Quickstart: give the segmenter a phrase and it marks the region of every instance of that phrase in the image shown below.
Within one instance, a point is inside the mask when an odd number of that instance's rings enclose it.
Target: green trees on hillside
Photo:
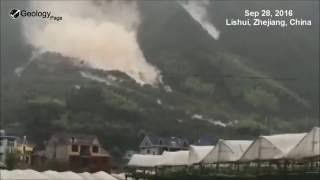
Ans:
[[[207,83],[202,81],[198,78],[194,77],[188,77],[183,83],[183,87],[194,93],[199,94],[208,95],[212,95],[214,93],[215,89],[215,85],[211,83]]]
[[[274,93],[268,91],[260,87],[255,87],[257,88],[253,88],[244,93],[244,98],[246,102],[247,102],[254,107],[258,109],[267,111],[272,112],[274,112],[278,110],[279,108],[279,101],[277,97]]]

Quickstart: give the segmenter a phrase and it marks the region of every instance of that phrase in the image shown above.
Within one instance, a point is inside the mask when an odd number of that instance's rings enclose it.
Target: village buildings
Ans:
[[[140,154],[147,154],[156,155],[160,155],[165,151],[171,151],[188,150],[189,146],[189,141],[186,139],[175,137],[169,137],[171,138],[164,137],[160,137],[152,135],[146,135],[143,139],[139,146],[140,152]]]
[[[5,131],[6,130],[0,130],[0,166],[3,167],[5,166],[5,161],[8,154],[9,153],[11,153],[15,151],[15,148],[17,144],[17,141],[18,137],[14,136],[7,135]]]
[[[111,157],[109,153],[103,148],[99,141],[97,137],[93,135],[78,134],[62,133],[57,133],[52,135],[46,145],[44,154],[47,160],[55,160],[66,163],[73,169],[85,169],[88,171],[99,171],[101,170],[109,172],[111,168]]]

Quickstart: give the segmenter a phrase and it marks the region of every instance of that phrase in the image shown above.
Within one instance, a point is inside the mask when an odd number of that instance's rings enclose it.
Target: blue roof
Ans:
[[[180,147],[187,147],[189,145],[189,141],[187,139],[175,137],[161,137],[153,135],[148,135],[149,138],[152,144],[155,145],[170,146],[175,147],[173,146]]]
[[[3,136],[0,136],[0,139],[4,139],[15,140],[19,138],[19,137],[7,135]]]
[[[215,145],[217,143],[217,139],[213,138],[209,138],[204,137],[200,138],[194,143],[192,144],[196,145],[203,146],[211,145]]]

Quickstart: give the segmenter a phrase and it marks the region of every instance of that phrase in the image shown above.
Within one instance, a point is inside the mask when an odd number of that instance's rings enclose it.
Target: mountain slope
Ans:
[[[5,54],[1,56],[2,69],[6,69],[2,78],[2,117],[5,127],[22,135],[26,134],[39,145],[53,133],[59,131],[68,131],[97,134],[104,144],[117,158],[126,150],[135,148],[145,133],[152,133],[168,136],[182,136],[195,140],[199,137],[236,139],[243,138],[251,138],[261,134],[281,132],[292,132],[306,130],[318,122],[318,102],[314,100],[317,96],[318,83],[314,81],[304,81],[305,78],[317,79],[316,55],[310,44],[314,44],[314,40],[308,36],[309,32],[277,33],[253,31],[237,31],[223,28],[221,22],[224,17],[239,10],[228,5],[224,12],[218,11],[223,5],[214,5],[212,22],[221,30],[220,40],[214,40],[177,2],[167,1],[144,1],[139,3],[142,20],[138,34],[139,44],[148,62],[154,65],[160,70],[163,77],[163,83],[158,88],[147,85],[141,86],[124,73],[116,71],[103,71],[90,68],[83,64],[74,64],[72,59],[57,53],[45,53],[29,64],[21,74],[15,74],[14,69],[30,59],[31,51],[19,41],[12,41],[10,46],[17,47],[16,51],[5,49]],[[299,81],[286,81],[280,78],[296,78],[300,74]],[[306,57],[311,61],[301,61],[301,57]],[[18,37],[21,32],[11,32]],[[313,36],[316,30],[310,30]],[[8,32],[12,24],[8,28]]]

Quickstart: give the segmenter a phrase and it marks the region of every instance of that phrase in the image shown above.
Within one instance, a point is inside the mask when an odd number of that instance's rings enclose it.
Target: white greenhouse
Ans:
[[[286,158],[287,154],[306,136],[306,133],[298,133],[296,134],[283,134],[267,136],[261,136],[256,140],[250,146],[243,155],[240,160],[240,161],[244,162],[249,161],[273,160],[279,159]]]
[[[215,163],[230,162],[234,162],[238,160],[243,154],[245,152],[252,142],[253,141],[243,140],[224,140],[220,139],[216,145],[214,149],[212,149],[208,155],[203,159],[203,163],[208,164]]]
[[[116,178],[109,174],[105,172],[101,171],[100,171],[96,173],[91,174],[95,177],[96,180],[118,180]]]
[[[160,155],[150,155],[134,154],[131,158],[128,164],[129,167],[134,167],[151,168],[157,166],[160,161],[162,156]]]
[[[320,128],[318,127],[314,127],[296,146],[290,151],[287,157],[291,159],[302,159],[306,158],[319,157],[320,155]]]
[[[86,173],[88,172],[78,174],[70,171],[60,172],[54,171],[48,170],[50,171],[38,172],[33,170],[27,169],[29,170],[11,170],[13,171],[5,170],[0,170],[0,179],[3,180],[116,180],[118,179],[109,174],[101,171],[96,173]]]
[[[187,166],[189,163],[189,151],[178,151],[172,152],[164,151],[160,160],[160,161],[157,166]]]
[[[85,180],[95,180],[96,179],[92,174],[87,172],[82,172],[84,173],[79,173],[80,176]]]
[[[206,156],[214,149],[214,146],[190,146],[189,153],[189,165],[197,164],[201,163]]]
[[[49,180],[47,176],[43,174],[33,170],[14,170],[10,171],[6,170],[0,170],[0,179],[3,180]]]

